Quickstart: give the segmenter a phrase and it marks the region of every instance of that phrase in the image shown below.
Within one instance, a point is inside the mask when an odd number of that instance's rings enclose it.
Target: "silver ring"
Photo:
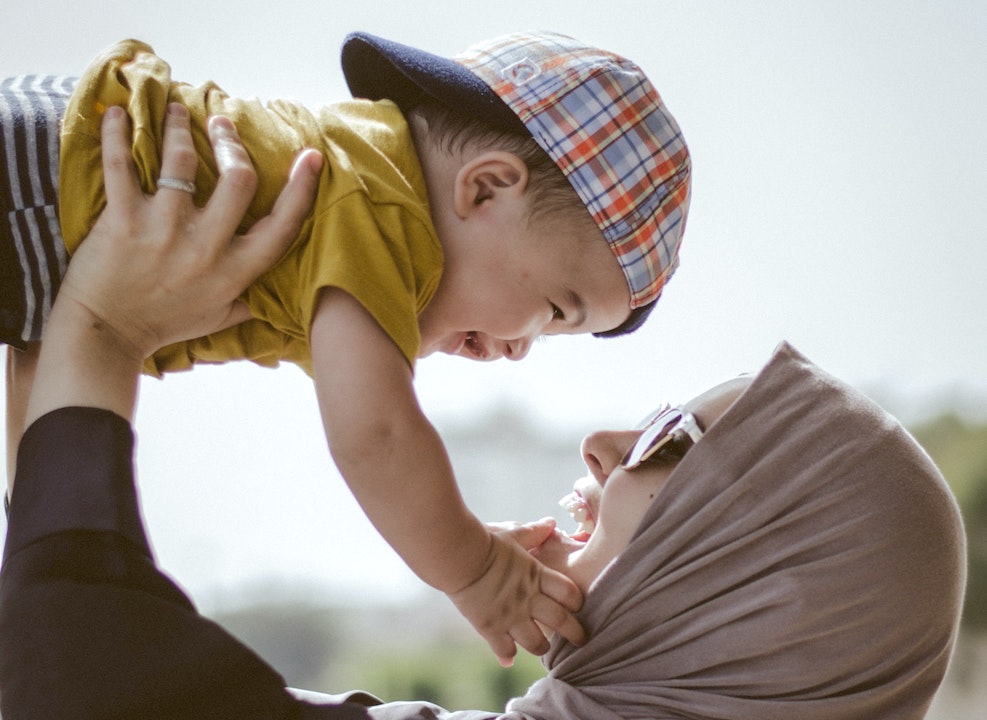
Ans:
[[[157,187],[159,190],[164,188],[182,191],[194,195],[198,191],[194,182],[187,181],[176,178],[162,177],[157,180]]]

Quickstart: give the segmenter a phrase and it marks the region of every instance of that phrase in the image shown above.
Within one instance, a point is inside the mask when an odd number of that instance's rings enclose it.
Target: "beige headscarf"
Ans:
[[[965,549],[960,518],[953,497],[932,462],[895,420],[855,391],[816,367],[784,343],[745,393],[686,456],[654,502],[630,546],[605,570],[587,595],[582,617],[592,639],[581,649],[556,639],[546,661],[551,673],[509,706],[508,717],[545,720],[654,718],[738,720],[921,719],[944,674],[956,634],[964,583]]]

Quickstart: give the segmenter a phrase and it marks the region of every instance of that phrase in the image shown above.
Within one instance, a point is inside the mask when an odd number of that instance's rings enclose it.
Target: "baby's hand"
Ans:
[[[491,543],[483,573],[467,587],[449,595],[454,604],[488,643],[502,665],[508,667],[513,664],[517,643],[535,655],[544,654],[549,648],[549,641],[539,625],[562,636],[576,645],[585,644],[586,633],[573,614],[582,606],[582,595],[574,583],[564,575],[544,566],[532,557],[529,551],[539,546],[554,530],[554,522],[549,520],[523,525],[488,525],[491,535]]]

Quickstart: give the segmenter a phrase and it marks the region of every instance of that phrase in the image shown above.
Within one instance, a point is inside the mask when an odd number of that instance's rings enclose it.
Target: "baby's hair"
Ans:
[[[571,218],[585,218],[588,227],[597,228],[584,204],[557,165],[529,134],[515,133],[495,128],[479,119],[458,112],[439,103],[424,100],[409,113],[413,117],[419,117],[426,123],[428,140],[444,152],[457,153],[468,147],[502,150],[518,156],[526,165],[530,176],[528,189],[531,219],[559,214]]]
[[[528,167],[529,221],[547,217],[560,217],[574,223],[577,231],[581,227],[592,229],[593,233],[576,233],[586,237],[599,237],[600,231],[585,205],[565,176],[545,150],[528,133],[514,133],[495,128],[474,117],[460,113],[440,103],[423,98],[409,113],[409,121],[415,132],[416,142],[425,141],[446,152],[457,153],[468,147],[502,150],[518,156]],[[656,300],[648,305],[633,309],[629,317],[618,328],[593,334],[597,337],[615,337],[629,333],[641,326],[654,307]],[[419,118],[427,128],[424,139],[417,132]]]

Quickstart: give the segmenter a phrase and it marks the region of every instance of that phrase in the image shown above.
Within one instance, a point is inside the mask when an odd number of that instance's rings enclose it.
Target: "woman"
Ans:
[[[936,468],[898,423],[849,387],[829,376],[784,344],[750,385],[678,465],[647,510],[631,542],[589,587],[581,616],[591,638],[583,649],[557,642],[545,660],[552,672],[512,707],[521,715],[600,718],[659,717],[748,718],[922,718],[943,676],[958,624],[965,567],[961,526],[955,503]],[[614,467],[630,438],[613,435],[587,440],[586,447],[599,462],[600,478]],[[605,487],[636,482],[619,467],[610,474]]]
[[[587,593],[581,616],[591,640],[579,649],[557,637],[545,661],[549,673],[502,713],[448,712],[427,703],[380,703],[361,693],[331,697],[287,691],[279,675],[217,626],[199,616],[185,596],[154,566],[138,512],[130,462],[133,439],[130,424],[142,359],[152,346],[226,317],[239,290],[263,264],[261,252],[228,275],[230,246],[219,231],[186,239],[191,224],[159,222],[148,233],[165,226],[176,236],[147,268],[146,247],[130,257],[141,229],[122,231],[109,222],[79,250],[54,310],[28,413],[34,421],[22,442],[0,585],[0,701],[4,718],[345,718],[404,719],[695,718],[922,718],[943,675],[957,630],[963,583],[964,547],[957,507],[937,470],[897,422],[784,344],[755,378],[718,386],[645,432],[592,434],[582,448],[593,477],[578,481],[573,506],[590,532],[542,537],[523,527],[507,530],[555,567],[566,571]],[[165,218],[193,211],[177,193],[152,204],[167,203]],[[164,278],[176,289],[170,307],[150,296]],[[204,318],[190,318],[187,307],[202,307],[205,297],[216,311]],[[119,267],[138,287],[119,288],[120,272]],[[140,203],[129,203],[138,219],[147,216]],[[126,184],[113,167],[116,193]],[[66,375],[62,358],[78,358]]]
[[[944,675],[957,630],[964,580],[964,539],[956,504],[935,466],[896,421],[852,389],[819,369],[785,343],[754,379],[726,382],[686,405],[709,430],[679,461],[673,455],[629,469],[620,466],[641,432],[597,433],[584,440],[583,453],[593,478],[576,481],[575,515],[593,534],[572,538],[557,535],[538,550],[541,560],[568,573],[587,595],[580,615],[591,640],[580,649],[556,637],[544,662],[550,673],[509,705],[505,715],[445,714],[434,708],[435,717],[545,719],[705,718],[746,720],[922,718]],[[374,720],[426,717],[424,705],[389,705],[370,708]]]

